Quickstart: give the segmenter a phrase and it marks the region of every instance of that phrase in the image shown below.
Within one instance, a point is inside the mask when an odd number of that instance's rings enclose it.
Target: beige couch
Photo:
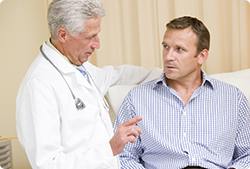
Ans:
[[[249,104],[250,102],[250,69],[247,69],[243,70],[234,72],[224,73],[214,74],[210,76],[213,77],[217,79],[228,83],[234,85],[240,89],[246,96],[248,98]],[[113,123],[114,121],[114,120],[121,104],[125,96],[132,87],[135,87],[132,85],[121,85],[117,86],[114,86],[110,88],[106,95],[106,97],[109,103],[110,107],[110,116]]]

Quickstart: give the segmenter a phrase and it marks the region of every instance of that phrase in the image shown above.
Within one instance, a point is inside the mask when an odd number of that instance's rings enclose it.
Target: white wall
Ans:
[[[42,42],[48,38],[46,19],[46,12],[45,10],[46,0],[3,0],[0,4],[0,76],[1,80],[0,87],[0,136],[5,137],[16,136],[15,117],[15,100],[20,83],[24,75],[31,63],[39,52],[39,47]],[[15,138],[12,142],[12,151],[13,155],[14,169],[27,169],[31,168],[25,154],[18,141]]]

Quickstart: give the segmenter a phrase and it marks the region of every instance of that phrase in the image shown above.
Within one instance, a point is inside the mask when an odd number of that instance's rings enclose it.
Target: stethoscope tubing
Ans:
[[[53,63],[47,56],[43,51],[42,48],[42,44],[40,47],[40,50],[42,54],[46,59],[47,60],[52,64],[52,65],[59,73],[60,74],[67,85],[71,93],[74,100],[75,100],[75,96],[72,91],[69,85],[64,77],[60,71]]]
[[[63,79],[67,85],[69,90],[70,90],[72,96],[75,101],[75,103],[77,110],[80,110],[85,108],[86,106],[82,100],[78,98],[76,98],[69,85],[64,77],[60,71],[47,56],[43,51],[42,48],[42,44],[40,47],[40,50],[42,54],[45,58],[46,60],[50,62],[52,66],[56,69]]]
[[[40,47],[40,51],[47,61],[49,61],[53,67],[57,70],[67,85],[70,91],[72,96],[75,101],[76,107],[79,110],[85,108],[86,106],[83,101],[79,98],[76,98],[74,94],[66,80],[60,71],[54,64],[47,56],[42,49],[42,44]],[[101,93],[99,89],[95,83],[95,82],[92,77],[90,73],[86,70],[86,72],[89,76],[95,87],[98,91],[102,98],[104,102],[104,107],[108,112],[110,108],[109,105],[104,97]]]

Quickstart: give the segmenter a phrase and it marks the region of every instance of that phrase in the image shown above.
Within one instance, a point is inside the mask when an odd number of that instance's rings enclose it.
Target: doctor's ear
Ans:
[[[57,32],[57,35],[58,39],[61,43],[65,43],[67,39],[67,37],[69,33],[65,28],[59,28]]]

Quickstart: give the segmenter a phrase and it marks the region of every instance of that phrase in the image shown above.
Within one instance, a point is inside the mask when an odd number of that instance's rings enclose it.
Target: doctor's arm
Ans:
[[[136,136],[137,138],[138,134],[142,134],[140,127],[134,124],[142,120],[142,116],[138,116],[136,117],[135,117],[126,121],[118,126],[114,135],[110,141],[110,143],[113,153],[114,156],[121,153],[128,142],[133,143],[137,142],[136,141]]]
[[[146,69],[142,67],[130,65],[123,65],[115,67],[111,66],[107,66],[100,68],[97,67],[88,62],[84,63],[84,65],[93,77],[96,83],[96,84],[104,96],[110,87],[116,85],[135,85],[143,83],[147,81],[149,81],[159,77],[163,71],[163,69],[157,68]]]
[[[88,168],[96,168],[101,169],[112,168],[109,162],[114,160],[113,154],[108,141],[107,142],[97,146],[80,150],[76,147],[68,148],[63,146],[65,140],[62,140],[63,133],[61,133],[62,129],[60,111],[61,106],[58,102],[58,96],[56,96],[53,88],[46,82],[34,79],[24,87],[17,99],[17,128],[18,138],[27,155],[32,168],[37,169],[43,169],[47,168],[52,169],[65,169]],[[70,145],[70,142],[74,142],[77,140],[68,139],[67,145]],[[68,98],[74,102],[69,92]],[[79,146],[87,143],[79,142]]]
[[[138,66],[128,65],[123,65],[115,67],[114,68],[113,73],[113,77],[112,81],[111,86],[116,85],[135,85],[139,84],[155,79],[159,77],[163,71],[163,69],[157,68],[153,67],[155,68],[146,69],[142,67]]]

